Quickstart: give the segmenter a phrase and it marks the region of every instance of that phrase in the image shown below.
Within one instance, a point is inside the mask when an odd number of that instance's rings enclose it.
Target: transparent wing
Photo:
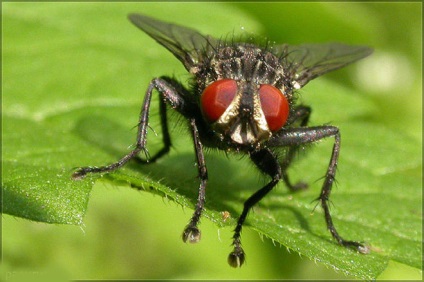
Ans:
[[[205,51],[212,50],[217,44],[216,40],[211,37],[203,35],[192,29],[174,24],[172,24],[139,14],[129,14],[128,17],[131,22],[173,53],[184,65],[187,70],[188,70],[199,61],[199,57],[202,52],[200,51]]]
[[[329,43],[327,44],[315,44],[293,45],[284,44],[284,45],[273,46],[274,53],[280,57],[283,63],[292,73],[293,77],[293,81],[298,83],[301,88],[311,80],[326,73],[343,67],[371,54],[373,50],[371,48],[364,46],[353,46],[336,43]]]

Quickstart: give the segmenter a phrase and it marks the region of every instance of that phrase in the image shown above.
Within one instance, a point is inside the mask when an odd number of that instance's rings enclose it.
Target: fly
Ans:
[[[283,44],[264,47],[248,42],[235,43],[203,35],[193,29],[161,21],[139,14],[129,14],[129,20],[135,25],[171,52],[180,61],[192,76],[191,87],[187,88],[174,78],[163,76],[152,80],[147,89],[141,110],[135,148],[116,162],[109,165],[97,167],[81,167],[72,174],[74,180],[82,179],[89,173],[107,173],[118,169],[143,152],[148,156],[146,147],[150,107],[153,90],[157,90],[160,97],[160,111],[163,136],[163,148],[147,161],[153,162],[170,151],[171,144],[166,113],[166,104],[186,118],[192,137],[200,182],[197,202],[193,215],[181,235],[184,242],[196,243],[200,240],[201,234],[198,225],[205,203],[205,191],[208,179],[207,168],[204,153],[204,146],[247,155],[260,171],[269,176],[271,180],[246,200],[241,214],[238,218],[233,237],[233,250],[228,257],[228,263],[233,267],[240,267],[245,262],[245,254],[241,245],[241,232],[243,224],[251,208],[264,197],[282,180],[288,188],[293,191],[306,188],[307,185],[301,182],[294,184],[290,181],[287,171],[297,150],[304,145],[329,137],[335,138],[330,160],[318,199],[324,211],[326,225],[334,239],[341,245],[355,250],[360,253],[368,253],[370,248],[359,242],[344,239],[337,231],[333,223],[329,208],[329,199],[336,172],[337,162],[340,150],[340,133],[337,127],[329,125],[307,127],[312,108],[296,103],[296,91],[313,79],[326,73],[343,67],[371,54],[373,49],[363,46],[351,46],[337,43],[294,45]],[[277,156],[276,151],[283,148],[285,153],[283,157]]]

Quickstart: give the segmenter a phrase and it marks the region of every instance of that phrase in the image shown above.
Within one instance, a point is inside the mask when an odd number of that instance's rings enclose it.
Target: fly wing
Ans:
[[[128,17],[131,22],[150,36],[174,54],[184,65],[187,70],[188,70],[199,61],[200,57],[203,52],[208,52],[208,50],[212,50],[217,43],[215,39],[209,36],[205,36],[192,29],[178,25],[160,21],[150,17],[139,14],[129,14]]]
[[[284,44],[284,45],[273,46],[274,53],[281,58],[283,65],[287,67],[289,72],[293,75],[293,83],[297,83],[299,88],[304,86],[311,80],[326,73],[343,67],[371,54],[373,50],[371,48],[364,46],[353,46],[336,43],[329,43],[327,44],[315,44],[293,45]]]

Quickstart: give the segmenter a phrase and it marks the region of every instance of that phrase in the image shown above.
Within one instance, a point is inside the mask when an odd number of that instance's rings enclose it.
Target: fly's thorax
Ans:
[[[254,45],[245,43],[232,45],[218,47],[213,53],[205,54],[196,66],[191,69],[191,73],[195,75],[197,84],[200,90],[204,89],[208,85],[215,81],[223,79],[233,79],[238,81],[242,80],[251,81],[257,84],[267,84],[274,85],[278,88],[285,87],[285,73],[278,57],[273,54]]]

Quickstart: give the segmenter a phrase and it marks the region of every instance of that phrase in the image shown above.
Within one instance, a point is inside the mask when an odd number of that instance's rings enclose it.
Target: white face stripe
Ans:
[[[235,142],[243,145],[242,134],[241,124],[237,124],[231,135],[231,139]]]
[[[223,126],[227,126],[231,125],[231,121],[238,118],[236,117],[239,116],[239,106],[241,102],[241,98],[242,96],[238,91],[233,100],[222,115],[221,116],[216,122],[216,124],[217,124],[223,127]]]
[[[268,126],[265,115],[262,109],[258,92],[257,91],[254,95],[253,99],[254,103],[254,108],[253,117],[255,122],[258,129],[258,137],[257,135],[258,141],[260,141],[265,140],[271,137],[271,132]]]

